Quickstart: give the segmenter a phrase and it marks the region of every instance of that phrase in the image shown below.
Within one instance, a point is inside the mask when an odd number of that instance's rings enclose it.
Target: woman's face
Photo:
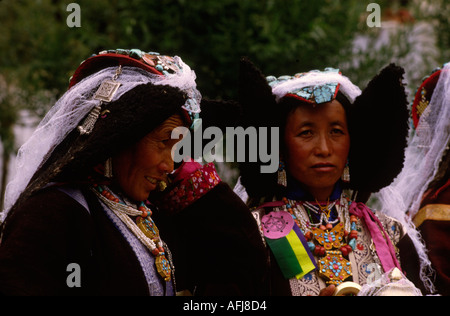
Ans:
[[[335,183],[340,179],[346,164],[350,146],[350,138],[348,130],[345,110],[339,101],[333,101],[315,106],[303,104],[298,107],[288,116],[285,129],[284,138],[285,148],[283,156],[288,173],[303,185],[306,190],[319,200],[327,200],[332,193]]]
[[[170,117],[154,130],[148,134],[137,143],[123,151],[113,158],[112,162],[114,178],[116,182],[127,196],[136,201],[142,201],[148,198],[150,191],[155,190],[159,181],[167,181],[167,174],[172,172],[174,167],[174,162],[172,156],[172,148],[181,139],[171,139],[171,134],[173,129],[180,126],[184,126],[184,122],[180,115],[177,114]]]

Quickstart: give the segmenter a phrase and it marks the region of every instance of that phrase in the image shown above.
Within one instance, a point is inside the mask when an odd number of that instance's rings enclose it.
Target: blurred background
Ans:
[[[231,99],[235,97],[240,56],[247,56],[267,75],[277,76],[328,67],[338,68],[356,84],[362,88],[385,65],[394,62],[405,68],[408,93],[411,100],[422,78],[444,63],[450,61],[450,0],[392,0],[388,1],[332,0],[99,0],[92,1],[23,0],[0,0],[0,196],[2,201],[6,184],[15,171],[14,162],[18,148],[25,142],[44,115],[54,103],[67,89],[69,78],[82,60],[105,49],[132,48],[179,56],[196,71],[199,89],[205,97]],[[233,185],[238,175],[232,164],[219,164],[218,168],[224,180]],[[370,27],[367,22],[374,10],[367,10],[370,3],[378,4],[381,9],[381,27]],[[75,11],[67,9],[70,3],[78,3],[80,10],[80,27],[69,27],[67,19],[77,22],[70,15]]]

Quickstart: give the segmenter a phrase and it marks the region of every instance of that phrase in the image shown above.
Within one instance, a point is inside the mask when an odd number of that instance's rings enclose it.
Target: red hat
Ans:
[[[435,88],[440,76],[441,69],[436,69],[432,74],[424,79],[421,85],[418,89],[416,93],[415,98],[412,105],[411,113],[414,126],[417,129],[418,124],[420,120],[421,116],[427,107],[432,97]]]
[[[163,76],[170,74],[183,72],[182,67],[174,57],[159,54],[158,52],[145,52],[139,49],[118,49],[114,50],[105,50],[93,55],[81,63],[70,79],[69,85],[69,89],[87,77],[103,69],[110,67],[127,66],[140,68],[150,73]],[[198,113],[200,108],[200,100],[197,100],[201,94],[194,87],[188,96],[183,113],[187,122],[191,122],[198,117]]]
[[[140,68],[154,74],[163,75],[165,71],[169,71],[174,70],[173,61],[173,57],[160,55],[159,53],[153,52],[146,53],[138,49],[131,49],[127,50],[123,49],[118,49],[116,50],[111,50],[103,51],[96,55],[94,55],[82,62],[73,75],[70,80],[69,87],[70,88],[83,79],[96,72],[108,67],[119,66],[131,66]]]

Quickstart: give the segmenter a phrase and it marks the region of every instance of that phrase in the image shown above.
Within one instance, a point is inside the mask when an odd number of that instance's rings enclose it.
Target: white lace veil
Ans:
[[[277,102],[287,94],[302,88],[320,86],[332,83],[336,83],[340,85],[339,89],[348,99],[352,103],[361,93],[360,88],[355,85],[346,77],[337,72],[325,71],[311,71],[307,73],[301,74],[297,77],[292,77],[285,81],[281,81],[275,85],[272,86],[272,92],[276,97]]]
[[[0,221],[4,221],[8,212],[25,189],[33,175],[45,162],[55,147],[62,142],[69,133],[79,125],[81,120],[97,106],[100,101],[92,97],[103,81],[114,78],[118,67],[109,67],[90,75],[69,89],[55,104],[40,123],[32,135],[19,150],[16,161],[16,170],[12,180],[6,188],[4,210]],[[201,95],[196,88],[196,74],[177,55],[174,59],[180,71],[160,75],[154,74],[136,67],[125,66],[115,81],[121,84],[111,101],[116,101],[125,93],[139,85],[150,83],[154,85],[168,85],[178,88],[187,93],[188,98],[184,108],[191,113],[200,113],[200,107]]]
[[[428,289],[434,289],[429,276],[431,269],[431,264],[426,253],[425,247],[418,232],[411,220],[417,213],[420,207],[423,195],[434,178],[438,170],[441,159],[448,148],[450,137],[450,62],[443,68],[429,104],[419,120],[417,130],[411,133],[405,155],[404,168],[393,183],[376,194],[381,204],[381,211],[401,221],[408,228],[408,232],[414,243],[421,259],[421,277]]]

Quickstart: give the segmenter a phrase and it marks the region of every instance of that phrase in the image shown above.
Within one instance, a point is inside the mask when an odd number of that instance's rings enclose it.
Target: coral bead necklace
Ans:
[[[159,234],[159,230],[151,217],[152,211],[146,206],[144,202],[141,202],[137,208],[130,205],[132,203],[126,203],[122,201],[105,186],[98,185],[94,185],[93,191],[111,210],[150,251],[155,257],[155,265],[160,276],[166,281],[170,281],[173,268],[170,262],[165,256],[166,252]],[[136,217],[134,222],[131,217]]]

